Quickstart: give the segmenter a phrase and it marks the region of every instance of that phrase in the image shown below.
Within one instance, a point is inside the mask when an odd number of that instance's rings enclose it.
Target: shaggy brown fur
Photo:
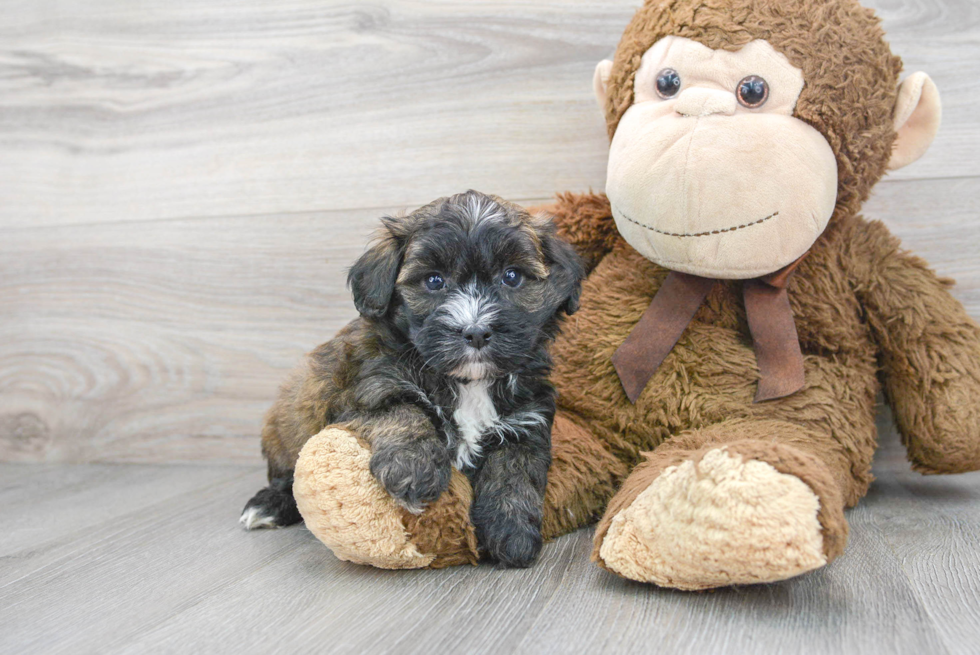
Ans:
[[[818,515],[827,562],[842,553],[848,532],[843,509],[857,503],[872,482],[871,461],[876,446],[875,407],[877,392],[884,389],[914,468],[924,473],[948,473],[980,469],[980,329],[948,291],[951,283],[936,276],[923,261],[906,252],[882,224],[858,217],[858,208],[885,170],[895,137],[891,116],[901,63],[890,51],[875,16],[852,0],[804,0],[800,2],[762,2],[758,0],[651,0],[635,16],[618,48],[608,88],[607,115],[610,137],[632,100],[633,79],[643,53],[661,37],[671,34],[693,39],[713,48],[736,49],[753,39],[765,39],[804,72],[806,83],[794,114],[820,131],[832,146],[839,165],[839,193],[834,217],[788,285],[805,366],[806,387],[794,395],[766,403],[752,403],[759,376],[738,281],[719,281],[634,406],[626,397],[611,361],[669,272],[641,256],[619,237],[605,196],[562,194],[550,210],[561,233],[586,258],[590,271],[582,291],[580,310],[569,319],[552,349],[556,364],[553,380],[560,393],[552,437],[554,462],[549,475],[543,531],[548,538],[589,524],[604,512],[596,534],[595,559],[612,520],[668,467],[700,458],[710,449],[725,447],[731,454],[766,463],[805,482],[821,502]]]

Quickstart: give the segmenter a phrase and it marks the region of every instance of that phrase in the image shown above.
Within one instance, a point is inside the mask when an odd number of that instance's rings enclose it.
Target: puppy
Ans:
[[[370,471],[389,494],[409,511],[419,513],[448,487],[452,466],[467,474],[474,488],[471,517],[482,552],[503,566],[522,567],[530,565],[541,549],[540,529],[547,472],[550,464],[550,432],[555,409],[554,391],[548,380],[551,362],[547,349],[564,315],[576,311],[584,268],[573,248],[556,237],[552,224],[498,198],[470,191],[426,205],[405,218],[384,218],[380,236],[350,270],[348,280],[360,317],[310,354],[305,368],[284,386],[268,416],[261,438],[270,484],[247,503],[240,520],[248,529],[284,526],[301,521],[292,492],[293,469],[303,444],[329,424],[338,424],[360,436],[371,447]]]

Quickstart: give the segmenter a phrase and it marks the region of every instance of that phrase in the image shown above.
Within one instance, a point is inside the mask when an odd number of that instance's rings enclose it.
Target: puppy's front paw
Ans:
[[[415,442],[381,447],[373,453],[370,462],[370,470],[372,474],[392,497],[410,512],[417,514],[421,513],[427,504],[437,499],[448,488],[451,472],[451,464],[447,448],[435,440],[421,440]]]
[[[501,568],[525,568],[530,566],[538,556],[542,547],[542,538],[538,527],[526,518],[498,517],[488,520],[485,524],[477,526],[477,538],[481,547],[489,557],[496,561]]]

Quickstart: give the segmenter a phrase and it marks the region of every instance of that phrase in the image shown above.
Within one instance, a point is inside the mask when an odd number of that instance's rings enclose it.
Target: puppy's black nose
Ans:
[[[463,337],[469,345],[478,350],[483,348],[490,339],[492,335],[491,329],[480,326],[470,326],[462,332]]]

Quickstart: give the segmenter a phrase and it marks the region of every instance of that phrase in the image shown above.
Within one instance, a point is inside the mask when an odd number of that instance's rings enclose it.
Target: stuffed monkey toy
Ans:
[[[667,587],[694,589],[781,580],[824,566],[843,552],[848,532],[844,512],[867,492],[876,442],[875,401],[883,390],[914,468],[923,473],[954,473],[980,469],[980,330],[938,277],[918,258],[904,251],[883,224],[862,219],[858,210],[884,172],[909,164],[925,152],[939,127],[939,94],[927,75],[915,72],[900,83],[901,60],[892,54],[875,15],[855,0],[648,0],[626,29],[613,60],[599,63],[594,86],[611,138],[606,195],[563,194],[547,211],[589,264],[579,307],[552,348],[558,397],[542,534],[549,539],[596,522],[593,560],[618,575]],[[327,426],[305,446],[296,467],[294,493],[307,526],[342,559],[388,568],[433,567],[476,561],[480,554],[468,517],[469,481],[455,470],[448,490],[421,515],[409,514],[388,497],[367,471],[370,454],[356,435],[338,426]]]

